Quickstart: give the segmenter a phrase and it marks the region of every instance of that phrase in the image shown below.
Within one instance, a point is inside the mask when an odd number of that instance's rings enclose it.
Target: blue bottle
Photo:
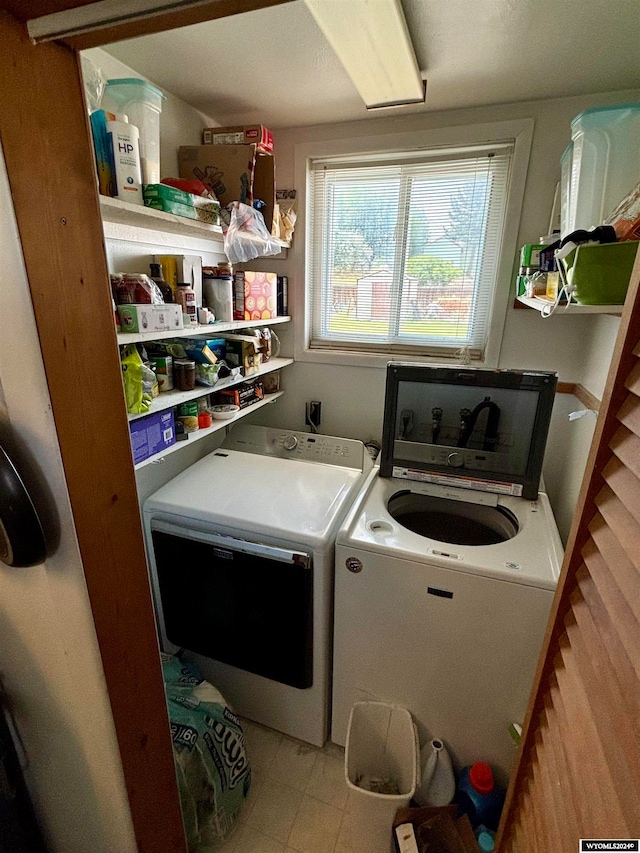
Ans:
[[[491,768],[483,762],[477,762],[469,767],[465,767],[460,773],[456,795],[456,801],[461,811],[467,814],[474,829],[481,824],[493,831],[497,830],[501,812],[504,802],[505,792],[496,785]]]
[[[488,829],[483,823],[475,829],[474,835],[475,834],[479,850],[483,853],[493,853],[495,846],[495,831]]]

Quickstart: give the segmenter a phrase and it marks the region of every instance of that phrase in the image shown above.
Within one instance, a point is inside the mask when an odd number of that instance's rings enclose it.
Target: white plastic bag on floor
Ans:
[[[282,250],[279,244],[267,230],[262,214],[251,206],[238,202],[231,202],[227,207],[230,217],[228,228],[224,234],[224,250],[231,263],[242,263],[258,257],[278,254]]]

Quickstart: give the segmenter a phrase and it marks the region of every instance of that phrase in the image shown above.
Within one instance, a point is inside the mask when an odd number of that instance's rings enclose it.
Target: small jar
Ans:
[[[174,372],[174,384],[177,389],[183,391],[189,391],[195,388],[196,373],[195,366],[195,361],[188,359],[175,359],[173,364]]]
[[[212,418],[211,414],[207,411],[198,413],[198,428],[203,429],[208,428],[212,426]]]

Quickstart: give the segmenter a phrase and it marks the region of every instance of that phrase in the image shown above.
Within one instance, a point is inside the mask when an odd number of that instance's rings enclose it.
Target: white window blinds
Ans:
[[[486,344],[502,238],[512,147],[507,144],[462,149],[418,152],[363,159],[334,158],[310,161],[310,253],[308,270],[312,307],[310,348],[452,357],[459,350],[467,350],[471,358],[481,358]]]

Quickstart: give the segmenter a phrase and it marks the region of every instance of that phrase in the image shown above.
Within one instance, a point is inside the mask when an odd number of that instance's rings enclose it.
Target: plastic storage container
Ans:
[[[165,98],[162,92],[150,83],[138,78],[108,79],[102,102],[102,108],[117,114],[126,114],[130,123],[138,128],[140,135],[140,146],[142,177],[143,184],[156,184],[160,182],[160,116],[162,109],[162,102]]]
[[[600,225],[638,181],[640,170],[640,102],[587,110],[574,118],[571,124],[573,147],[570,198],[570,216],[564,236],[575,229],[586,229]]]
[[[387,814],[390,827],[397,808],[406,808],[415,792],[418,782],[418,743],[417,732],[410,713],[406,709],[381,702],[357,702],[352,707],[348,726],[345,756],[345,772],[347,785],[362,807],[375,809],[377,814]],[[378,792],[391,786],[397,791],[393,793]]]
[[[203,270],[203,287],[204,299],[207,305],[214,313],[217,321],[226,322],[233,321],[233,278],[231,272],[227,274],[222,273],[216,274],[209,273]]]
[[[505,794],[495,783],[491,769],[486,763],[477,762],[469,767],[464,767],[460,774],[456,796],[456,800],[461,811],[467,814],[474,829],[482,824],[490,830],[496,831],[499,822]]]
[[[563,153],[560,159],[561,178],[560,183],[560,227],[562,236],[566,236],[570,231],[570,223],[573,222],[573,214],[571,208],[571,183],[573,156],[573,143],[570,143]]]

